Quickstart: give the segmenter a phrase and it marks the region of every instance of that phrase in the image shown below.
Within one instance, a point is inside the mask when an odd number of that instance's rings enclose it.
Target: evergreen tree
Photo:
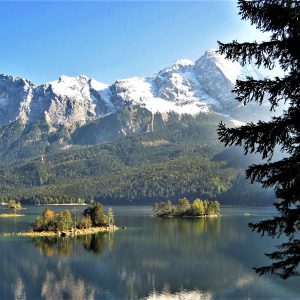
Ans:
[[[280,245],[278,250],[266,255],[275,261],[271,265],[255,269],[261,275],[269,272],[278,274],[284,279],[299,273],[297,268],[300,260],[300,241],[298,237],[300,225],[300,91],[300,1],[283,0],[261,0],[257,1],[238,1],[239,10],[243,20],[248,20],[262,31],[270,33],[270,38],[263,42],[251,42],[239,43],[235,41],[225,44],[219,42],[219,52],[229,59],[240,62],[244,65],[253,61],[257,67],[261,66],[272,69],[276,61],[284,72],[283,76],[270,79],[257,80],[248,76],[245,81],[237,80],[234,90],[238,100],[244,104],[255,101],[260,104],[265,101],[269,101],[271,105],[271,111],[275,110],[281,100],[287,104],[288,108],[279,117],[274,117],[268,122],[249,123],[238,128],[228,128],[223,124],[219,124],[219,139],[226,145],[239,145],[244,148],[245,154],[255,152],[262,154],[262,158],[268,160],[263,164],[250,166],[246,172],[246,176],[253,182],[260,182],[264,188],[274,187],[278,200],[275,204],[278,214],[272,219],[267,219],[255,224],[250,224],[251,228],[263,235],[267,234],[273,237],[286,236],[288,241]],[[287,152],[287,157],[279,161],[271,161],[276,144],[280,146],[282,151]]]
[[[94,203],[96,204],[91,204],[88,208],[84,210],[83,215],[87,217],[89,215],[92,222],[92,225],[96,227],[103,226],[108,226],[108,218],[104,211],[102,204],[98,203]]]

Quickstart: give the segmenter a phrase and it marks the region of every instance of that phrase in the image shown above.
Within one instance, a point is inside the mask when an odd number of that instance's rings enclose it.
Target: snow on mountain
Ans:
[[[44,118],[48,123],[54,129],[61,125],[68,127],[85,124],[87,121],[95,119],[115,111],[114,105],[110,102],[111,94],[108,86],[93,79],[90,79],[85,76],[72,77],[62,76],[58,80],[38,86],[36,86],[28,81],[21,78],[15,78],[10,76],[0,75],[0,124],[3,125],[15,120],[19,119],[24,122],[28,121],[33,122]]]
[[[4,75],[0,75],[0,125],[4,125],[8,123],[17,119],[26,122],[29,110],[30,110],[30,104],[33,92],[35,87],[32,83],[27,80],[21,78]]]
[[[215,63],[216,67],[219,68],[223,75],[229,79],[234,85],[235,83],[242,71],[242,67],[239,63],[228,60],[222,55],[217,54],[215,50],[210,50],[205,53],[205,58],[210,60]]]
[[[114,85],[116,89],[116,94],[118,98],[122,99],[123,102],[130,105],[138,105],[147,109],[153,113],[161,112],[159,113],[174,112],[180,114],[197,114],[201,112],[208,112],[209,108],[205,103],[201,103],[199,100],[188,94],[185,87],[182,83],[182,78],[173,78],[172,85],[169,91],[169,95],[161,93],[162,91],[156,92],[157,88],[155,78],[143,78],[136,77],[116,82]],[[177,95],[177,99],[172,93],[173,89],[176,84],[182,87],[182,92],[185,96]]]
[[[217,112],[245,122],[250,110],[244,109],[241,104],[234,100],[232,92],[236,79],[243,79],[248,75],[258,77],[262,76],[252,66],[242,67],[238,63],[227,60],[213,50],[209,50],[194,63],[185,59],[179,60],[172,66],[159,71],[155,76],[145,78],[135,77],[117,81],[109,86],[82,75],[77,77],[61,76],[58,80],[37,86],[26,80],[0,74],[0,125],[6,124],[18,118],[24,122],[32,122],[43,118],[54,130],[62,125],[69,128],[74,128],[87,122],[115,112],[127,106],[138,106],[143,107],[154,113],[163,113],[174,112],[180,114],[188,114],[195,115],[199,113]]]
[[[92,120],[112,112],[114,111],[114,107],[109,100],[110,96],[108,86],[93,79],[89,79],[88,77],[81,75],[82,76],[74,77],[62,76],[56,81],[51,82],[40,87],[43,91],[48,92],[47,103],[48,101],[48,108],[44,110],[46,120],[55,127],[62,125],[69,127],[85,124],[87,121]]]

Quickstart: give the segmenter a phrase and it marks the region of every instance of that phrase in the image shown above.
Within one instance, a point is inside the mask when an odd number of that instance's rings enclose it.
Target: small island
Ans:
[[[24,216],[24,214],[20,214],[16,212],[23,209],[23,208],[20,202],[21,201],[10,200],[7,204],[7,209],[14,211],[11,213],[6,213],[0,214],[0,217],[20,217]]]
[[[91,234],[102,232],[111,232],[119,229],[114,224],[114,215],[113,211],[110,207],[107,213],[104,211],[103,206],[99,203],[94,203],[84,210],[80,219],[77,219],[76,212],[72,215],[68,208],[64,211],[57,213],[47,208],[43,212],[43,214],[36,219],[34,224],[32,224],[32,231],[22,232],[8,235],[27,236],[63,236],[61,237]]]
[[[201,200],[197,197],[192,203],[185,197],[178,200],[177,204],[174,204],[170,201],[155,203],[153,207],[154,214],[158,217],[181,217],[183,218],[188,217],[192,218],[209,217],[216,217],[220,215],[220,203],[217,201]]]

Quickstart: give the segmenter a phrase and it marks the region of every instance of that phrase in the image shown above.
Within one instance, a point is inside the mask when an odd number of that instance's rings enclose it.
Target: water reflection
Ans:
[[[101,233],[101,234],[86,235],[82,236],[72,237],[64,237],[66,238],[58,237],[35,237],[31,239],[37,249],[45,255],[49,257],[57,255],[66,255],[68,256],[76,254],[78,251],[78,247],[82,246],[85,250],[93,253],[98,255],[102,255],[106,248],[112,249],[113,243],[113,234],[105,234]]]
[[[76,279],[68,269],[62,278],[58,278],[54,273],[50,272],[46,272],[46,277],[43,283],[42,282],[41,296],[43,299],[50,300],[71,299],[74,300],[91,300],[95,299],[97,288],[92,286],[88,284],[82,279]]]
[[[294,281],[283,282],[273,277],[258,277],[251,267],[265,263],[263,254],[259,257],[257,253],[267,252],[270,245],[248,229],[247,225],[251,217],[226,217],[206,219],[158,219],[139,214],[133,215],[128,207],[129,213],[118,220],[121,225],[127,226],[127,230],[117,231],[113,234],[101,234],[81,236],[74,238],[12,238],[0,239],[0,299],[7,299],[148,299],[272,299],[276,298],[293,299],[300,293],[299,285]]]
[[[19,277],[18,277],[15,283],[14,288],[14,296],[15,300],[25,300],[26,298],[25,286],[23,280]]]
[[[169,292],[165,291],[160,293],[153,292],[148,296],[142,299],[145,300],[209,300],[213,299],[213,296],[211,292],[207,291],[202,291],[196,290],[194,291],[185,291],[177,292],[173,294]]]

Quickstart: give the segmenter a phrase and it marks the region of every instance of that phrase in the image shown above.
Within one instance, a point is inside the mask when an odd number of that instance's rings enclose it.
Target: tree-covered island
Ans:
[[[192,203],[185,197],[178,200],[178,203],[174,204],[170,201],[155,203],[153,207],[154,214],[159,217],[201,217],[220,216],[220,203],[217,201],[201,200],[197,197]]]
[[[106,213],[101,203],[94,203],[84,210],[81,217],[77,219],[76,211],[72,214],[68,209],[57,213],[47,208],[43,211],[42,215],[38,217],[32,225],[32,231],[23,232],[17,233],[17,235],[26,236],[70,236],[102,232],[115,231],[117,228],[114,223],[114,215],[112,210],[110,207]]]
[[[18,213],[18,211],[23,209],[22,205],[21,205],[20,201],[10,200],[7,204],[7,209],[14,212],[0,214],[0,217],[20,217],[25,215],[23,214]]]

